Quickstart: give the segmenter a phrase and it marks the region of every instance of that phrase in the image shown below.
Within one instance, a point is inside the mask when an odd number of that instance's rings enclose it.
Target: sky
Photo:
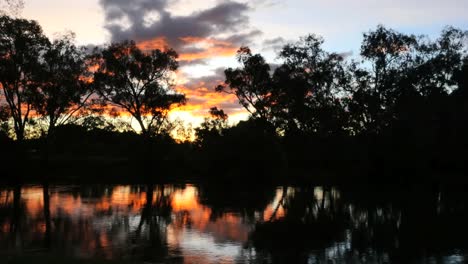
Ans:
[[[187,105],[173,112],[171,117],[180,118],[197,126],[207,114],[210,107],[223,108],[230,116],[230,122],[236,122],[248,117],[245,111],[238,105],[235,97],[214,92],[214,87],[224,79],[223,72],[226,67],[236,67],[235,52],[242,45],[249,46],[254,52],[263,54],[269,63],[278,63],[277,53],[282,45],[299,40],[301,36],[313,33],[324,37],[326,50],[336,52],[358,54],[363,33],[375,28],[379,23],[405,33],[423,34],[436,38],[445,26],[450,25],[468,30],[468,0],[249,0],[79,0],[75,1],[53,0],[25,0],[25,8],[21,14],[25,18],[37,20],[42,26],[45,33],[51,38],[66,31],[72,31],[76,33],[78,45],[99,45],[129,39],[135,40],[141,49],[162,48],[169,45],[179,53],[180,68],[177,73],[177,90],[186,94],[188,101]]]

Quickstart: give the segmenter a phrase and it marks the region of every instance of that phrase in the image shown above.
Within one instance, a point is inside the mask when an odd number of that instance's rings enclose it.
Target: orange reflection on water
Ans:
[[[108,211],[108,210],[117,208],[119,211],[124,210],[128,210],[129,212],[136,213],[140,211],[146,203],[146,191],[141,191],[137,193],[131,190],[130,186],[118,186],[114,188],[114,189],[110,198],[105,199],[101,199],[101,201],[97,204],[97,208],[99,208],[104,211]]]
[[[132,252],[131,248],[139,247],[136,237],[143,239],[154,237],[154,233],[146,236],[144,232],[152,232],[159,229],[163,230],[161,238],[169,248],[180,250],[185,263],[211,263],[215,261],[210,254],[220,257],[215,260],[219,263],[234,263],[235,257],[246,243],[253,224],[246,221],[240,213],[232,212],[224,213],[213,217],[213,209],[200,203],[198,196],[198,188],[190,185],[182,188],[167,186],[150,187],[146,186],[94,186],[86,188],[70,187],[49,187],[49,208],[44,208],[44,190],[42,186],[29,186],[21,188],[20,204],[15,204],[14,190],[0,190],[0,207],[10,210],[10,217],[0,219],[0,240],[7,239],[14,224],[22,229],[17,235],[23,241],[39,241],[45,239],[46,233],[51,233],[54,243],[61,248],[65,248],[69,251],[63,253],[85,258],[101,257],[107,259],[115,259],[123,255],[122,250]],[[275,219],[284,216],[284,210],[280,204],[284,193],[279,189],[273,202],[258,214],[263,216],[263,220]],[[167,198],[171,208],[169,220],[160,220],[160,206]],[[152,216],[144,216],[145,208],[153,207]],[[50,211],[50,222],[47,224],[46,211]],[[147,188],[153,188],[152,196],[147,195]],[[14,212],[18,212],[22,215],[15,220]],[[152,201],[148,205],[147,197],[152,197]],[[144,234],[136,236],[142,229]],[[21,247],[26,244],[15,243]],[[154,223],[158,228],[154,229]]]
[[[211,219],[212,211],[211,209],[205,206],[201,205],[199,201],[196,187],[192,186],[188,186],[183,190],[176,191],[173,195],[172,203],[173,211],[177,216],[182,218],[184,225],[190,222],[190,227],[204,233],[210,233],[220,239],[237,241],[244,242],[248,239],[248,233],[249,229],[244,226],[241,216],[231,213],[227,213],[215,220]],[[179,227],[183,227],[181,224]]]
[[[285,216],[285,212],[282,199],[286,197],[287,197],[288,193],[291,193],[287,191],[289,190],[279,189],[281,188],[277,189],[274,201],[267,206],[263,213],[263,221],[268,221],[277,220]]]
[[[30,187],[28,188],[23,188],[21,191],[21,197],[26,201],[27,201],[24,205],[27,212],[31,215],[32,215],[36,216],[41,214],[43,210],[43,189],[40,187]]]
[[[172,208],[174,212],[189,211],[204,210],[198,201],[197,196],[197,190],[194,186],[189,186],[183,190],[174,191],[176,192],[172,195]]]

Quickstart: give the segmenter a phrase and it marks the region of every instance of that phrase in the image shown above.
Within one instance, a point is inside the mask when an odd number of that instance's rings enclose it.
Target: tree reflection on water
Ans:
[[[115,186],[111,185],[76,186],[43,184],[5,187],[0,189],[0,255],[17,256],[31,255],[36,256],[50,255],[73,259],[125,260],[135,262],[208,263],[318,263],[329,261],[354,263],[417,262],[451,263],[464,261],[468,246],[468,226],[467,194],[460,190],[438,186],[429,188],[410,187],[393,189],[362,186],[347,187],[317,186],[285,186],[277,187],[202,185],[198,186],[150,185]]]

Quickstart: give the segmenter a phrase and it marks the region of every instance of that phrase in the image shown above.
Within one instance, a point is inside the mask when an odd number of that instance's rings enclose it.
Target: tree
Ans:
[[[43,56],[42,65],[40,74],[41,84],[38,88],[33,103],[34,109],[37,114],[47,119],[48,123],[48,135],[50,136],[56,127],[67,123],[87,104],[92,93],[89,81],[89,72],[85,63],[85,56],[81,49],[80,49],[73,44],[74,35],[70,34],[56,40],[48,46]]]
[[[461,70],[456,73],[455,78],[457,80],[458,84],[457,94],[461,94],[460,97],[462,96],[466,98],[467,96],[468,98],[468,56],[465,56],[464,59],[463,64]]]
[[[242,68],[229,68],[225,70],[225,76],[226,78],[225,83],[216,87],[216,92],[223,92],[233,94],[237,97],[240,104],[250,113],[253,118],[258,118],[269,122],[271,118],[271,93],[272,89],[270,71],[270,67],[265,60],[260,54],[252,54],[251,50],[247,47],[241,47],[237,53],[237,61],[242,64]]]
[[[435,131],[449,124],[442,124],[450,118],[447,115],[450,94],[459,87],[458,77],[463,67],[463,59],[466,54],[467,48],[466,41],[468,36],[466,32],[450,27],[448,27],[442,31],[441,36],[434,41],[425,39],[421,37],[417,40],[414,50],[405,64],[397,67],[404,69],[400,74],[397,90],[391,95],[395,102],[394,119],[401,123],[406,121],[408,126],[414,127],[419,124],[418,133],[420,135],[429,131]]]
[[[284,60],[283,64],[274,71],[273,79],[275,88],[273,92],[275,115],[286,131],[290,133],[296,131],[326,135],[340,133],[346,129],[346,116],[341,98],[343,97],[344,88],[348,83],[349,79],[345,70],[343,56],[335,53],[328,53],[322,49],[323,39],[315,35],[309,35],[297,43],[287,45],[280,51],[280,58]]]
[[[351,99],[348,105],[354,124],[353,130],[357,133],[364,131],[370,133],[377,134],[384,130],[391,122],[394,118],[393,112],[395,103],[396,95],[401,92],[400,87],[405,75],[412,66],[414,51],[417,44],[417,38],[412,35],[406,35],[384,27],[379,25],[376,30],[364,34],[364,38],[361,48],[361,56],[365,62],[365,67],[360,67],[355,64],[351,66],[350,71],[354,77],[353,83],[351,87]]]
[[[223,134],[223,130],[228,129],[228,121],[227,123],[228,116],[223,110],[216,107],[211,107],[209,113],[211,117],[205,118],[205,119],[201,126],[195,129],[196,143],[197,145],[202,146],[208,141],[221,137]]]
[[[446,27],[442,32],[440,37],[434,41],[419,39],[416,49],[417,53],[414,57],[414,68],[411,72],[415,89],[423,96],[440,95],[446,95],[453,91],[457,86],[456,74],[462,69],[464,56],[468,50],[468,32],[451,27]]]
[[[24,139],[25,128],[30,118],[34,95],[38,88],[41,84],[38,80],[38,73],[41,67],[40,62],[43,53],[45,49],[49,44],[48,40],[44,35],[40,26],[37,22],[23,19],[17,19],[6,16],[0,17],[0,82],[4,98],[8,107],[9,114],[12,118],[14,123],[14,129],[18,142]]]
[[[166,121],[168,113],[174,106],[184,104],[186,100],[185,95],[177,93],[173,88],[171,81],[171,76],[178,67],[176,51],[170,49],[165,51],[157,50],[153,50],[146,53],[140,50],[133,41],[127,41],[112,44],[94,56],[97,65],[97,69],[94,75],[94,86],[97,93],[104,101],[109,103],[122,109],[128,113],[138,122],[142,133],[146,138],[155,134]]]

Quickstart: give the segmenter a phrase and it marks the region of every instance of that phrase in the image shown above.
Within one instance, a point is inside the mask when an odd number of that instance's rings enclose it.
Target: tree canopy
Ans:
[[[30,118],[35,93],[41,85],[40,79],[41,65],[41,59],[44,51],[50,44],[49,40],[45,37],[39,24],[33,21],[22,19],[17,19],[6,16],[0,16],[0,83],[2,87],[4,98],[6,102],[6,110],[13,120],[16,137],[19,141],[23,140],[26,126]]]
[[[97,69],[94,75],[94,80],[93,85],[96,92],[105,102],[118,107],[130,114],[138,123],[141,129],[142,135],[149,136],[157,133],[167,119],[167,114],[172,107],[184,104],[186,100],[185,95],[176,92],[173,88],[172,78],[175,70],[178,68],[177,57],[177,53],[171,49],[165,51],[155,50],[145,52],[139,49],[133,41],[126,41],[124,42],[111,44],[100,52],[95,55],[94,59],[97,65]]]
[[[93,93],[90,82],[90,73],[85,62],[85,52],[73,44],[73,34],[64,36],[52,42],[44,51],[41,67],[39,73],[40,84],[37,90],[34,94],[33,107],[37,114],[47,119],[48,127],[48,134],[52,133],[56,126],[65,124],[72,119],[78,116],[80,110],[84,110],[85,105],[90,103],[90,98]]]

